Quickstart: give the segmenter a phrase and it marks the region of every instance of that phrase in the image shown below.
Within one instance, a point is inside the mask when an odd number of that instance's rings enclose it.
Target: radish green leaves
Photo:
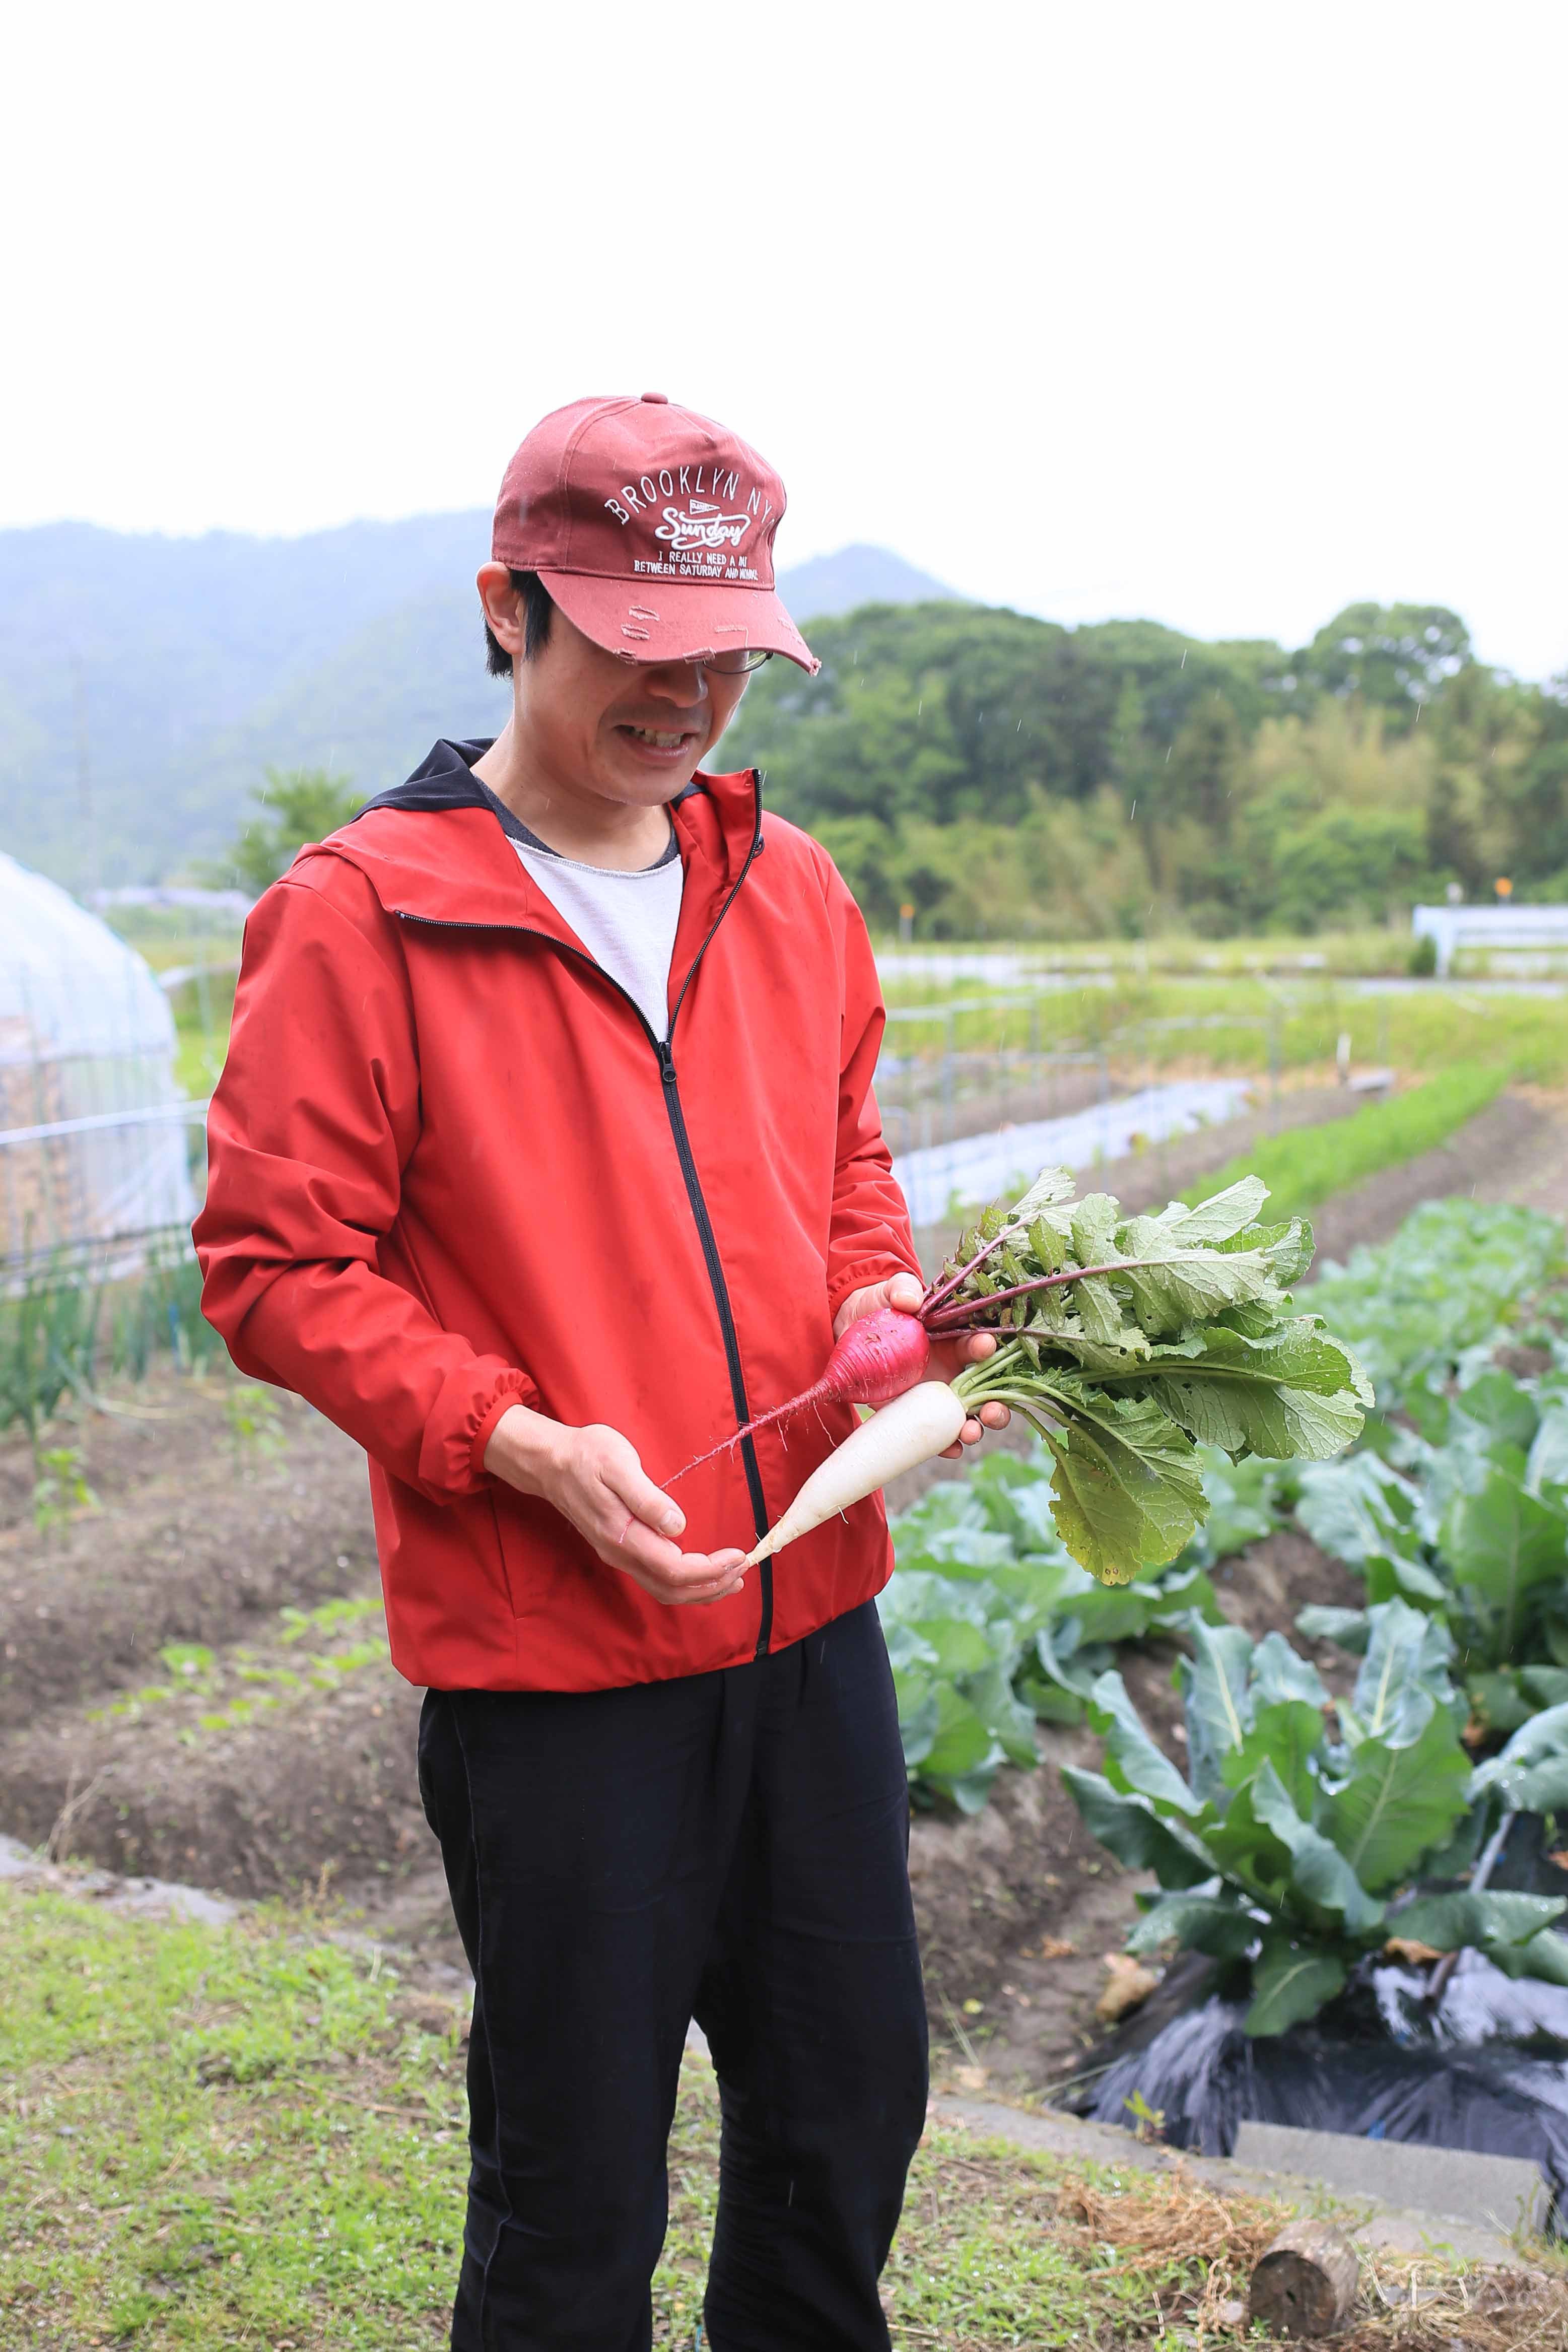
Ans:
[[[1001,1344],[988,1361],[967,1368],[954,1385],[969,1404],[1002,1401],[1034,1424],[1055,1459],[1052,1490],[1057,1528],[1071,1556],[1104,1583],[1123,1583],[1176,1557],[1202,1520],[1205,1506],[1196,1445],[1207,1443],[1229,1455],[1321,1461],[1341,1452],[1358,1436],[1373,1391],[1356,1359],[1312,1316],[1294,1315],[1289,1287],[1311,1265],[1312,1234],[1302,1220],[1259,1223],[1266,1188],[1249,1177],[1193,1210],[1175,1202],[1158,1216],[1123,1217],[1118,1202],[1101,1192],[1073,1202],[1067,1172],[1047,1170],[1013,1210],[990,1209],[928,1296],[924,1316],[932,1337],[989,1329]]]

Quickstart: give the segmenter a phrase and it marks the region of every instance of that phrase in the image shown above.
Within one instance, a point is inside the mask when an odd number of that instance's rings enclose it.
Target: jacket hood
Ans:
[[[515,816],[472,770],[495,739],[441,739],[404,783],[374,796],[346,826],[300,854],[300,862],[326,856],[342,859],[364,873],[387,913],[433,921],[490,924],[535,929],[579,945],[549,899],[533,884],[509,843],[528,836]],[[699,772],[670,805],[686,881],[685,898],[694,920],[721,902],[762,846],[760,774],[748,769],[722,776]]]

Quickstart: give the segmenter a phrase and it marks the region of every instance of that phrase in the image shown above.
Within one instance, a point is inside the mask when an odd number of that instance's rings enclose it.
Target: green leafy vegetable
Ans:
[[[1124,1217],[1114,1198],[1096,1192],[1074,1202],[1067,1171],[1047,1170],[1012,1211],[988,1210],[927,1296],[922,1315],[932,1336],[992,1329],[1002,1342],[990,1360],[967,1368],[955,1384],[967,1402],[1001,1401],[1030,1421],[1051,1453],[1056,1527],[1071,1555],[1104,1584],[1123,1584],[1176,1558],[1199,1528],[1207,1508],[1197,1446],[1213,1446],[1236,1465],[1250,1457],[1319,1462],[1340,1453],[1358,1436],[1374,1393],[1358,1362],[1316,1318],[1294,1313],[1289,1288],[1312,1261],[1312,1231],[1300,1219],[1267,1226],[1257,1222],[1267,1193],[1257,1178],[1245,1178],[1195,1210],[1175,1202],[1157,1216]]]
[[[1568,1600],[1568,1479],[1563,1432],[1568,1422],[1568,1375],[1560,1370],[1525,1381],[1470,1352],[1464,1370],[1474,1376],[1454,1387],[1423,1377],[1406,1390],[1406,1403],[1440,1442],[1405,1430],[1396,1433],[1400,1467],[1368,1451],[1343,1463],[1311,1466],[1301,1474],[1297,1519],[1321,1547],[1361,1571],[1372,1603],[1397,1595],[1426,1613],[1457,1662],[1479,1735],[1501,1737],[1567,1695]],[[1301,1633],[1358,1649],[1365,1640],[1366,1612],[1313,1607],[1299,1613]]]
[[[1386,1244],[1355,1250],[1347,1265],[1324,1265],[1303,1302],[1324,1316],[1362,1357],[1385,1406],[1400,1402],[1409,1383],[1429,1374],[1440,1381],[1451,1376],[1469,1349],[1490,1348],[1528,1320],[1535,1297],[1564,1272],[1564,1232],[1559,1221],[1529,1209],[1457,1198],[1422,1204]]]
[[[960,1478],[938,1484],[892,1527],[898,1569],[878,1602],[894,1671],[906,1764],[913,1783],[971,1811],[980,1808],[1002,1763],[1035,1764],[1034,1721],[1081,1722],[1095,1684],[1120,1642],[1180,1631],[1218,1614],[1207,1568],[1257,1533],[1274,1474],[1259,1465],[1237,1471],[1223,1456],[1200,1448],[1196,1467],[1217,1484],[1207,1538],[1162,1572],[1114,1589],[1100,1583],[1071,1558],[1059,1530],[1051,1486],[1055,1457],[1039,1446],[1028,1459],[998,1453]]]
[[[1095,1684],[1092,1719],[1106,1743],[1103,1775],[1069,1769],[1062,1776],[1087,1825],[1127,1867],[1155,1872],[1161,1893],[1139,1898],[1144,1912],[1127,1948],[1148,1953],[1173,1942],[1213,1956],[1250,1989],[1246,2031],[1274,2035],[1312,2016],[1392,1934],[1427,1943],[1440,1953],[1473,1946],[1514,1974],[1568,1975],[1568,1944],[1549,1931],[1566,1906],[1561,1900],[1490,1893],[1424,1894],[1423,1877],[1456,1874],[1456,1832],[1479,1829],[1490,1811],[1568,1791],[1568,1705],[1542,1717],[1493,1762],[1473,1772],[1459,1738],[1464,1709],[1448,1679],[1445,1644],[1425,1614],[1393,1598],[1368,1611],[1366,1653],[1351,1702],[1335,1707],[1312,1666],[1276,1633],[1255,1645],[1234,1627],[1192,1624],[1193,1656],[1177,1669],[1186,1710],[1186,1770],[1178,1769],[1142,1724],[1117,1672],[1106,1671]]]

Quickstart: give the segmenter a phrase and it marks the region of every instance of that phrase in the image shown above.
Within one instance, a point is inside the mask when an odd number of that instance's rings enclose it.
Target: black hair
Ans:
[[[549,640],[554,603],[536,572],[513,569],[509,577],[523,599],[524,658],[530,660]],[[510,677],[513,672],[513,657],[499,643],[487,621],[485,625],[487,667],[492,677]]]

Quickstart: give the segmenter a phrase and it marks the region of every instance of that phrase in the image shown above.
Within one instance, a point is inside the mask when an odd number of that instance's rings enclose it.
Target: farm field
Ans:
[[[297,1400],[237,1389],[212,1369],[111,1383],[101,1413],[65,1407],[45,1434],[58,1489],[38,1523],[36,1461],[17,1431],[0,1443],[0,1832],[59,1858],[269,1905],[220,1965],[260,1970],[256,2032],[284,2037],[252,2083],[245,2064],[210,2074],[200,2116],[158,2073],[173,2044],[151,2033],[130,1979],[172,1969],[179,2033],[227,2052],[240,2011],[209,1975],[221,1962],[198,1932],[132,1926],[0,1888],[0,1947],[57,1984],[121,1988],[128,2052],[85,2076],[49,2059],[53,2025],[26,2023],[20,2056],[28,2087],[1,2117],[36,2221],[0,2267],[0,2346],[31,2344],[33,2295],[78,2294],[82,2317],[60,2343],[223,2344],[242,2319],[274,2334],[313,2297],[355,2315],[330,2340],[384,2351],[438,2340],[434,2284],[448,2270],[462,2095],[450,2076],[462,1964],[412,1769],[418,1698],[386,1661],[362,1462],[355,1447]],[[1101,1733],[1071,1700],[1029,1730],[1036,1769],[1002,1763],[968,1811],[918,1764],[911,1851],[940,2084],[1028,2105],[1071,2096],[1123,2047],[1097,2004],[1153,1874],[1118,1860],[1088,1827],[1061,1773],[1098,1769]],[[1092,2200],[1097,2239],[1129,2249],[1122,2271],[1190,2324],[1210,2278],[1237,2279],[1258,2219],[1215,2220],[1217,2272],[1178,2263],[1130,2182],[1088,2182],[935,2132],[892,2277],[900,2347],[1047,2343],[1144,2341],[1061,2217]],[[1511,1088],[1435,1148],[1331,1199],[1319,1218],[1322,1262],[1388,1237],[1417,1201],[1441,1193],[1568,1213],[1568,1119],[1554,1090]],[[1352,1616],[1368,1597],[1361,1574],[1278,1509],[1249,1526],[1239,1495],[1230,1549],[1207,1565],[1216,1618],[1252,1639],[1284,1633],[1341,1705],[1353,1694],[1359,1660],[1327,1632],[1307,1641],[1294,1625],[1304,1606]],[[1287,1089],[1281,1120],[1262,1097],[1245,1118],[1099,1171],[1130,1209],[1201,1189],[1238,1153],[1316,1146],[1348,1118],[1340,1089]],[[713,2191],[712,2080],[695,2064],[683,2103],[681,2191],[661,2287],[661,2343],[682,2341]],[[1114,1648],[1128,1700],[1167,1758],[1185,1764],[1182,1706],[1171,1677],[1186,1645],[1175,1614]],[[149,2198],[139,2152],[103,2119],[119,2096],[145,2101],[185,2188],[163,2199],[154,2253],[122,2221]],[[262,2242],[261,2215],[281,2198],[313,2250],[298,2277]],[[97,2189],[76,2139],[40,2151],[36,2125],[79,2096],[70,2127],[107,2153]],[[400,1953],[379,1991],[351,1938],[367,1931]],[[89,2326],[89,2279],[112,2280],[121,2332]],[[889,1495],[903,1514],[953,1480],[925,1473]],[[300,2011],[299,1938],[350,1937],[324,1948]],[[351,2284],[370,2261],[391,2281],[380,2307]],[[1518,2313],[1458,2342],[1502,2347]],[[1565,2324],[1555,2307],[1529,2318],[1545,2346]],[[1406,2343],[1369,2315],[1356,2345]],[[1016,1462],[1024,1444],[1014,1432],[992,1458]],[[326,2105],[287,2084],[328,2081]],[[112,2179],[114,2211],[87,2225]]]
[[[1406,980],[1411,940],[1403,931],[1382,931],[1207,941],[1180,937],[1080,944],[1051,951],[994,944],[883,950],[884,993],[893,1014],[886,1052],[926,1065],[925,1081],[884,1087],[890,1100],[936,1086],[941,1052],[1008,1057],[999,1101],[992,1074],[960,1070],[956,1092],[943,1080],[956,1134],[977,1132],[998,1118],[1051,1116],[1092,1099],[1101,1079],[1060,1067],[1044,1078],[1030,1062],[1040,1054],[1104,1055],[1111,1084],[1131,1088],[1166,1076],[1273,1071],[1300,1084],[1333,1069],[1342,1036],[1356,1066],[1391,1065],[1404,1082],[1466,1063],[1483,1063],[1550,1086],[1568,1073],[1568,981],[1560,957],[1543,979],[1533,971],[1544,959],[1495,957],[1443,982]],[[205,1096],[222,1070],[241,937],[235,926],[193,931],[176,910],[122,908],[113,925],[159,971],[188,974],[172,995],[179,1031],[178,1080],[191,1097]]]
[[[1121,970],[1087,979],[1068,975],[1043,993],[1024,982],[1015,989],[912,973],[883,983],[892,1019],[889,1040],[899,1051],[936,1053],[945,1040],[958,1052],[1102,1051],[1142,1082],[1144,1075],[1312,1070],[1332,1067],[1343,1036],[1356,1067],[1387,1064],[1407,1076],[1428,1075],[1463,1062],[1504,1061],[1517,1075],[1550,1084],[1568,1066],[1568,992],[1558,983],[1546,989],[1443,982],[1363,986],[1319,973],[1286,981],[1227,976],[1167,978]]]
[[[1105,2038],[1094,2006],[1105,1984],[1105,1959],[1131,1919],[1134,1895],[1154,1882],[1130,1876],[1088,1830],[1054,1767],[1082,1768],[1097,1755],[1100,1742],[1088,1726],[1040,1723],[1034,1736],[1048,1769],[999,1772],[987,1806],[971,1819],[935,1813],[916,1817],[911,1848],[934,2014],[966,2082],[1017,2097],[1051,2096],[1092,2063]],[[1388,1237],[1421,1200],[1446,1194],[1516,1202],[1560,1220],[1568,1214],[1568,1130],[1556,1103],[1508,1094],[1439,1148],[1331,1200],[1316,1216],[1320,1266]],[[1295,1525],[1281,1523],[1211,1569],[1218,1613],[1254,1639],[1281,1633],[1317,1664],[1331,1693],[1349,1691],[1356,1661],[1295,1633],[1296,1613],[1304,1606],[1346,1607],[1365,1597],[1349,1568],[1320,1549]],[[1144,1723],[1179,1759],[1182,1708],[1171,1678],[1179,1645],[1157,1637],[1123,1645],[1115,1659]],[[1105,1184],[1139,1208],[1166,1197],[1147,1173],[1140,1194],[1134,1165],[1103,1171]],[[905,1510],[940,1483],[946,1465],[933,1465],[889,1492],[890,1511]],[[1192,1160],[1229,1139],[1218,1131],[1179,1147]],[[1011,1432],[1002,1446],[1029,1443]]]
[[[327,1895],[430,1953],[457,1958],[412,1770],[418,1698],[386,1662],[362,1460],[353,1445],[298,1400],[268,1394],[259,1427],[237,1430],[225,1381],[164,1373],[111,1394],[112,1411],[58,1421],[48,1442],[71,1447],[94,1503],[69,1505],[42,1532],[35,1523],[33,1457],[19,1430],[0,1443],[0,1832],[123,1872],[183,1880],[243,1897]],[[937,2026],[983,2011],[995,2078],[1039,2092],[1071,2070],[1101,1980],[1106,1937],[1130,1901],[1115,1864],[1088,1837],[1054,1770],[1005,1776],[994,1802],[972,1821],[925,1814],[915,1822],[914,1863]],[[1325,1256],[1390,1232],[1415,1199],[1437,1191],[1524,1198],[1562,1213],[1568,1180],[1561,1113],[1551,1100],[1508,1095],[1425,1161],[1385,1171],[1332,1206],[1321,1223]],[[1348,1601],[1347,1572],[1284,1527],[1218,1577],[1220,1607],[1253,1632],[1287,1628],[1301,1604]],[[1165,1175],[1180,1186],[1249,1141],[1245,1121],[1172,1146]],[[1172,1650],[1155,1643],[1128,1666],[1141,1704],[1170,1718]],[[1167,1197],[1152,1153],[1104,1173],[1132,1208]],[[1051,1762],[1083,1762],[1095,1746],[1089,1731],[1043,1725],[1039,1735]],[[1045,1934],[1077,1948],[1059,1960],[1038,1957]],[[925,1482],[918,1473],[889,1502],[904,1508]]]

